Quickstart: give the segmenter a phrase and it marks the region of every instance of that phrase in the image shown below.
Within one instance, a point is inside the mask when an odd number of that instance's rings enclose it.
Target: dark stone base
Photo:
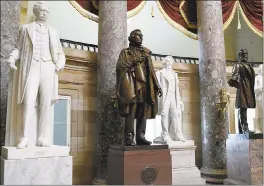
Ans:
[[[247,184],[237,181],[230,179],[225,179],[224,181],[224,185],[247,185]]]
[[[202,179],[203,177],[206,181],[206,183],[215,184],[223,184],[225,178],[226,180],[227,176],[227,171],[225,170],[207,170],[202,167],[201,170],[200,168]]]
[[[133,146],[117,145],[110,145],[110,149],[113,149],[123,151],[130,151],[145,150],[151,150],[164,149],[168,149],[168,145],[159,144],[157,145],[149,145],[137,146]]]
[[[159,185],[172,185],[172,168],[170,150],[168,149],[168,145],[162,145],[140,146],[131,146],[115,145],[111,145],[108,152],[108,160],[107,173],[108,177],[107,182],[108,185],[144,185],[148,184]]]

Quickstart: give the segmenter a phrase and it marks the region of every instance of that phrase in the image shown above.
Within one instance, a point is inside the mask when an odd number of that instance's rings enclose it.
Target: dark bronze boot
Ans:
[[[131,133],[127,133],[125,137],[124,144],[127,146],[135,146],[136,144],[134,141],[134,135]]]
[[[241,126],[243,134],[247,134],[252,133],[250,134],[254,133],[254,131],[250,131],[248,127],[248,123],[244,124],[241,124]]]
[[[144,133],[139,133],[141,134],[137,135],[136,140],[137,145],[151,145],[152,142],[151,142],[147,140],[146,139]]]

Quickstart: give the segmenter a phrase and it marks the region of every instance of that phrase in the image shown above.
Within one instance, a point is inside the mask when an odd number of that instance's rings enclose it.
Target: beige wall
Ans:
[[[59,77],[59,94],[66,96],[71,96],[71,130],[70,153],[73,158],[73,184],[91,184],[93,178],[95,143],[96,111],[96,69],[95,67],[96,57],[95,53],[82,51],[78,50],[74,50],[69,48],[63,48],[67,58],[66,66],[64,71],[60,72]]]

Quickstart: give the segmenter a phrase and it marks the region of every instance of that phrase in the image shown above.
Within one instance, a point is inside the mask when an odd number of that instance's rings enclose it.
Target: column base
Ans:
[[[93,185],[107,185],[107,180],[105,179],[97,178],[95,177],[92,182]]]
[[[72,156],[69,156],[69,147],[58,147],[38,147],[32,148],[18,149],[15,147],[2,147],[1,162],[1,181],[0,179],[2,185],[66,185],[72,185]],[[49,155],[49,157],[46,156]]]
[[[206,181],[206,183],[219,184],[223,184],[224,181],[227,177],[227,170],[221,170],[217,169],[219,170],[214,169],[212,170],[208,170],[202,167],[200,170],[201,171],[202,179],[203,177]]]

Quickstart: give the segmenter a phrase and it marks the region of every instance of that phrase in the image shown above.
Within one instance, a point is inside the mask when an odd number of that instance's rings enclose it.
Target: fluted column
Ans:
[[[220,102],[220,90],[227,87],[227,85],[225,55],[224,38],[223,28],[222,9],[221,1],[196,1],[197,3],[198,30],[199,46],[199,67],[200,85],[201,105],[200,107],[201,111],[202,145],[202,163],[201,172],[203,177],[209,182],[218,183],[222,183],[227,174],[226,167],[226,141],[228,129],[228,117],[226,109],[222,114],[218,110],[216,104]]]
[[[95,177],[92,184],[105,184],[107,176],[106,168],[107,164],[107,160],[108,144],[120,144],[122,141],[123,127],[121,119],[118,116],[117,110],[114,106],[113,96],[115,96],[116,76],[116,64],[120,53],[123,48],[127,47],[127,1],[99,1],[99,31],[98,38],[99,36],[98,51],[97,78],[97,140],[96,165]]]
[[[9,70],[8,64],[4,62],[9,55],[11,51],[15,46],[15,44],[17,40],[19,28],[20,18],[20,1],[1,1],[1,71],[0,75],[1,81],[1,85],[0,108],[0,146],[3,146],[5,142],[5,134],[6,122],[7,106],[8,92]]]

